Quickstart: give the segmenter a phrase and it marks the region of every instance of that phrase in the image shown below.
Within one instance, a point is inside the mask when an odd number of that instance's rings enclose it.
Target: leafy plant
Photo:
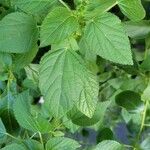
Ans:
[[[149,139],[150,115],[150,107],[149,103],[150,97],[150,51],[150,30],[149,11],[150,5],[149,0],[66,0],[0,0],[0,149],[5,150],[73,150],[77,149],[90,150],[122,150],[126,149],[141,150],[146,150],[150,149]]]

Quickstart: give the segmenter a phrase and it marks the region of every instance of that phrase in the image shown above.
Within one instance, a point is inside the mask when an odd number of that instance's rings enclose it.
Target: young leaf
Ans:
[[[75,150],[81,146],[75,141],[75,140],[67,138],[59,137],[54,137],[56,138],[52,138],[47,142],[46,147],[47,150]]]
[[[4,125],[0,117],[0,143],[4,142],[7,138],[6,134],[6,130]]]
[[[26,74],[28,79],[29,79],[35,82],[36,84],[38,82],[39,78],[39,64],[31,64],[27,66],[26,65],[25,70]]]
[[[23,13],[18,12],[14,12],[7,15],[0,21],[0,34],[1,32],[0,41],[0,52],[18,53],[22,53],[27,52],[33,48],[36,44],[38,36],[38,32],[36,27],[36,23],[33,17],[27,15]]]
[[[15,117],[20,125],[26,129],[30,130],[34,132],[39,132],[44,133],[49,132],[50,128],[50,125],[48,121],[40,116],[41,115],[36,114],[36,116],[33,116],[30,111],[30,104],[29,102],[30,98],[29,93],[30,92],[26,91],[22,93],[18,95],[17,95],[14,105],[14,111]]]
[[[131,65],[133,64],[131,50],[129,40],[121,24],[121,21],[114,15],[110,13],[104,13],[104,14],[97,17],[87,23],[85,30],[84,37],[83,37],[89,44],[89,50],[90,48],[93,52],[102,57],[113,62],[122,64]]]
[[[41,42],[41,47],[43,47],[51,44],[60,42],[68,37],[78,29],[79,25],[78,26],[78,21],[76,17],[72,12],[65,8],[61,7],[57,7],[47,15],[47,16],[43,22],[41,28],[40,36]]]
[[[126,108],[126,110],[132,113],[135,113],[142,112],[144,108],[144,104],[141,100],[141,96],[137,93],[132,91],[126,90],[128,91],[124,91],[120,93],[117,95],[116,94],[115,100],[118,105],[122,107]]]
[[[130,123],[129,122],[131,119],[131,115],[124,107],[121,112],[121,114],[123,118],[126,123]]]
[[[124,147],[119,143],[115,141],[110,140],[106,140],[104,141],[103,141],[97,145],[95,149],[92,150],[124,150]]]
[[[133,21],[137,21],[142,20],[145,16],[145,11],[141,3],[141,0],[118,0],[118,4],[123,14],[129,18],[129,19]]]
[[[13,143],[15,144],[11,144],[1,149],[2,150],[27,150],[24,146],[20,144],[21,145],[17,144]]]
[[[73,107],[73,105],[77,105],[77,108],[88,117],[92,117],[93,113],[94,113],[98,98],[98,83],[96,79],[96,76],[94,75],[87,69],[85,64],[81,57],[75,52],[69,49],[60,49],[48,53],[42,58],[39,76],[40,88],[45,100],[44,104],[48,107],[50,114],[55,116],[57,117],[61,117]]]

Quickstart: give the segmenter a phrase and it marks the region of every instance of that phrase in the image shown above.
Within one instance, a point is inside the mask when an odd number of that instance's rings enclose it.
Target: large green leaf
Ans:
[[[2,150],[28,150],[22,145],[17,144],[13,143],[15,144],[11,144],[1,149]]]
[[[95,124],[99,121],[103,121],[104,115],[107,108],[110,103],[111,102],[107,101],[105,102],[100,102],[98,103],[95,111],[93,116],[91,117],[93,118],[90,118],[86,116],[82,113],[76,108],[74,108],[68,113],[68,117],[72,120],[73,123],[81,126],[90,126]]]
[[[92,150],[124,150],[124,147],[119,143],[115,141],[108,140],[104,140],[106,141],[103,141],[97,145],[95,149]]]
[[[18,127],[17,123],[14,118],[13,111],[13,107],[14,97],[12,93],[13,92],[8,91],[6,96],[1,98],[0,99],[0,116],[3,121],[3,124],[4,122],[6,128],[8,132],[12,132],[14,130]]]
[[[7,134],[6,136],[7,133],[4,125],[0,117],[0,143],[4,142],[7,138]]]
[[[89,47],[90,47],[88,41],[87,41],[83,38],[82,38],[79,43],[80,50],[79,48],[79,50],[81,54],[82,54],[84,58],[87,62],[87,63],[92,62],[96,64],[97,55],[94,53],[93,52]],[[92,70],[94,68],[92,65]]]
[[[36,55],[38,51],[38,46],[37,45],[34,47],[28,52],[21,54],[16,54],[13,59],[13,66],[14,70],[18,70],[25,67],[26,66],[30,64]]]
[[[104,13],[104,14],[89,21],[87,24],[85,29],[84,40],[86,40],[89,45],[89,49],[90,49],[95,53],[108,60],[112,61],[116,63],[132,65],[133,64],[131,50],[129,40],[121,24],[121,21],[114,15],[110,13]]]
[[[33,17],[27,15],[23,13],[17,12],[14,13],[11,13],[4,17],[0,22],[0,34],[1,32],[0,41],[0,50],[1,52],[20,53],[28,52],[30,50],[34,47],[37,41],[38,35],[35,19],[34,21]]]
[[[14,105],[14,111],[15,117],[20,125],[26,129],[30,130],[34,132],[39,132],[44,133],[49,132],[50,128],[50,125],[48,121],[38,114],[34,115],[31,114],[30,109],[30,103],[31,97],[30,99],[29,92],[27,91],[24,92],[16,96],[16,99]]]
[[[109,10],[109,8],[110,8],[116,4],[117,4],[116,0],[96,0],[92,1],[94,0],[89,0],[89,2],[87,6],[88,11],[89,10],[93,10],[98,8],[99,9],[102,11],[103,10]]]
[[[107,11],[108,11],[117,4],[117,1],[115,0],[89,0],[87,7],[87,11],[88,10],[85,15],[87,17],[85,18],[94,17]]]
[[[68,37],[77,30],[79,26],[78,23],[76,16],[70,11],[68,9],[61,7],[57,7],[47,15],[47,16],[43,22],[41,28],[40,36],[41,42],[41,47],[49,45],[53,43],[57,43],[60,42]]]
[[[124,15],[126,15],[129,19],[133,21],[137,21],[142,20],[145,16],[145,11],[141,3],[141,0],[118,0],[118,4],[120,8]]]
[[[98,96],[98,83],[95,76],[87,69],[83,60],[82,59],[76,52],[69,49],[61,49],[51,52],[47,53],[42,59],[41,61],[40,74],[39,80],[40,84],[40,88],[45,100],[44,104],[48,107],[50,114],[51,114],[58,117],[58,116],[62,116],[67,112],[74,106],[72,105],[76,105],[78,109],[88,117],[92,117],[93,113],[94,113],[97,102]]]
[[[47,142],[46,147],[47,150],[75,150],[81,146],[75,141],[75,140],[67,138],[59,137],[54,137],[56,138],[52,138]]]
[[[32,139],[28,139],[24,141],[24,145],[26,146],[28,150],[44,150],[44,149],[41,143],[35,140]]]
[[[137,93],[129,90],[125,91],[124,91],[120,93],[117,95],[116,95],[115,99],[117,104],[122,107],[127,108],[125,109],[132,113],[135,113],[142,112],[144,108],[144,104],[141,100],[141,96]]]
[[[10,4],[10,0],[1,0],[0,3],[1,4],[5,6],[9,6]]]
[[[138,39],[142,39],[146,37],[150,32],[150,21],[148,20],[141,20],[143,21],[136,22],[128,21],[123,24],[125,28],[128,35],[129,36],[132,38]]]
[[[13,4],[16,8],[17,7],[22,10],[30,14],[37,15],[41,15],[41,14],[49,11],[49,10],[53,5],[54,4],[55,4],[57,0],[11,0],[12,2],[12,6]]]

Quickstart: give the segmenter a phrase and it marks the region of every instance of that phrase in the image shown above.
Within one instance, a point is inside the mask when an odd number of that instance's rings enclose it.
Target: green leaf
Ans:
[[[27,150],[44,150],[44,149],[41,143],[35,140],[31,139],[28,139],[24,141],[24,144],[27,148]]]
[[[138,113],[142,112],[144,108],[144,104],[141,100],[141,96],[137,93],[132,91],[127,90],[125,91],[124,91],[120,93],[117,95],[116,94],[115,100],[118,105],[124,108],[128,111],[132,113]]]
[[[2,70],[8,69],[8,66],[9,68],[12,64],[12,58],[10,54],[6,53],[0,52],[0,71],[4,71]]]
[[[147,138],[146,136],[146,140],[145,138],[140,145],[141,150],[149,150],[150,148],[150,137],[148,136]]]
[[[123,14],[129,18],[130,20],[134,21],[138,21],[142,20],[145,16],[145,14],[146,14],[144,9],[141,3],[141,0],[118,0],[118,5],[120,8]]]
[[[68,129],[69,129],[70,132],[73,133],[77,132],[80,127],[80,126],[77,125],[73,123],[71,119],[68,117],[68,119],[66,115],[64,118],[63,116],[63,125]]]
[[[27,150],[23,145],[15,144],[11,144],[1,149],[2,150]]]
[[[0,117],[0,143],[3,143],[7,138],[7,134],[6,136],[7,133],[4,125]]]
[[[92,150],[124,150],[124,147],[119,143],[115,141],[110,140],[106,140],[104,141],[103,141],[97,145],[95,149]]]
[[[68,38],[59,43],[53,44],[51,46],[51,50],[55,50],[60,49],[64,47],[68,49],[70,49],[70,48],[75,51],[79,50],[79,47],[77,42],[75,38],[71,37]]]
[[[23,13],[17,12],[13,13],[11,13],[4,17],[0,22],[0,34],[1,32],[0,41],[0,52],[18,53],[22,53],[27,52],[33,48],[36,44],[38,36],[38,32],[37,30],[36,23],[33,18],[33,17],[27,15]]]
[[[144,70],[145,71],[150,71],[150,54],[142,63],[140,66],[140,68]]]
[[[138,22],[136,22],[128,21],[123,24],[127,33],[129,37],[136,39],[142,39],[144,38],[149,34],[150,30],[150,21],[148,20],[142,20]]]
[[[28,52],[21,54],[16,54],[13,59],[13,66],[14,70],[19,70],[30,64],[36,55],[38,51],[38,46],[37,45]]]
[[[16,99],[14,105],[14,111],[15,117],[19,124],[24,128],[30,130],[34,132],[38,132],[45,133],[50,131],[50,125],[48,121],[40,116],[39,114],[33,115],[31,114],[30,109],[30,103],[31,97],[29,96],[29,92],[27,91],[24,92],[16,96]]]
[[[126,123],[130,123],[129,122],[131,119],[131,115],[127,110],[123,108],[121,112],[121,114]]]
[[[117,1],[115,0],[89,0],[87,7],[87,10],[89,11],[86,12],[85,17],[88,18],[94,17],[107,11],[108,11],[117,4]]]
[[[13,109],[14,97],[12,93],[12,92],[9,91],[5,97],[0,98],[0,116],[3,121],[3,124],[4,122],[6,128],[8,132],[12,132],[12,130],[14,130],[17,126],[18,128],[17,122],[15,120],[13,113]]]
[[[9,6],[10,4],[10,0],[1,0],[0,3],[1,4],[5,6]]]
[[[101,129],[98,133],[97,137],[97,141],[98,143],[105,140],[112,140],[113,138],[113,133],[111,129],[109,128],[105,128]]]
[[[75,150],[81,146],[75,141],[75,140],[67,138],[59,137],[54,137],[56,138],[52,138],[47,142],[46,147],[47,150]]]
[[[141,99],[145,102],[146,101],[150,101],[150,83],[146,88],[141,96]]]
[[[79,26],[78,21],[75,15],[70,11],[65,8],[61,7],[57,7],[47,15],[47,16],[44,20],[41,27],[40,37],[41,41],[41,47],[43,47],[54,43],[58,43],[67,38],[77,30]]]
[[[61,131],[55,131],[53,134],[54,137],[61,137],[65,136],[65,133]]]
[[[26,74],[28,79],[29,79],[35,82],[36,83],[38,83],[39,77],[39,64],[31,64],[27,66],[26,65],[25,70]]]
[[[97,80],[95,75],[93,74],[87,69],[85,64],[81,57],[75,52],[69,49],[68,50],[64,49],[61,49],[50,52],[49,52],[42,58],[39,76],[39,84],[40,88],[45,100],[44,104],[48,107],[50,114],[55,116],[57,117],[61,117],[73,107],[73,105],[76,105],[79,110],[87,116],[92,117],[93,113],[94,113],[98,98],[98,89],[99,89]]]
[[[83,55],[85,60],[92,61],[96,62],[97,55],[94,53],[93,52],[91,48],[90,50],[90,46],[87,40],[84,39],[86,38],[82,38],[80,41],[79,45],[80,49],[79,50],[82,55]]]
[[[121,24],[121,22],[118,17],[110,13],[106,13],[102,15],[99,15],[101,16],[95,18],[88,22],[85,28],[84,39],[85,40],[86,40],[89,45],[89,49],[90,49],[95,53],[108,60],[116,63],[132,65],[133,64],[131,50],[129,40]]]
[[[106,10],[104,11],[106,11],[110,9],[110,8],[116,4],[117,4],[116,1],[117,0],[96,0],[92,1],[94,0],[89,0],[87,7],[88,10],[91,10],[98,9],[102,11]]]
[[[90,118],[86,116],[82,113],[76,108],[74,108],[68,113],[68,117],[72,120],[73,123],[78,125],[81,126],[90,126],[95,124],[99,121],[102,121],[104,117],[105,112],[107,108],[110,103],[111,102],[107,101],[105,102],[100,102],[98,103],[95,111],[93,116],[91,117],[93,118]]]
[[[26,12],[33,15],[40,15],[46,12],[48,12],[51,7],[55,4],[57,0],[11,0],[12,2],[12,6],[13,4],[16,8],[17,7],[25,12]]]

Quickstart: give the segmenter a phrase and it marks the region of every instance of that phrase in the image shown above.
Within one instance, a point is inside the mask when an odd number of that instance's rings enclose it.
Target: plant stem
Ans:
[[[124,147],[131,148],[135,148],[133,146],[124,144],[123,143]]]
[[[40,141],[44,148],[44,146],[43,139],[41,133],[39,132],[38,131],[39,135]]]
[[[21,141],[21,139],[17,138],[12,135],[8,133],[6,133],[6,135],[18,141]]]
[[[145,103],[144,112],[143,110],[142,120],[139,133],[138,134],[138,139],[139,139],[143,129],[145,125],[146,114],[148,105],[149,104],[147,100]]]
[[[30,138],[31,139],[38,133],[34,133]]]
[[[58,1],[70,11],[70,9],[66,3],[61,0]]]
[[[149,127],[150,127],[150,124],[144,124],[144,126]]]

